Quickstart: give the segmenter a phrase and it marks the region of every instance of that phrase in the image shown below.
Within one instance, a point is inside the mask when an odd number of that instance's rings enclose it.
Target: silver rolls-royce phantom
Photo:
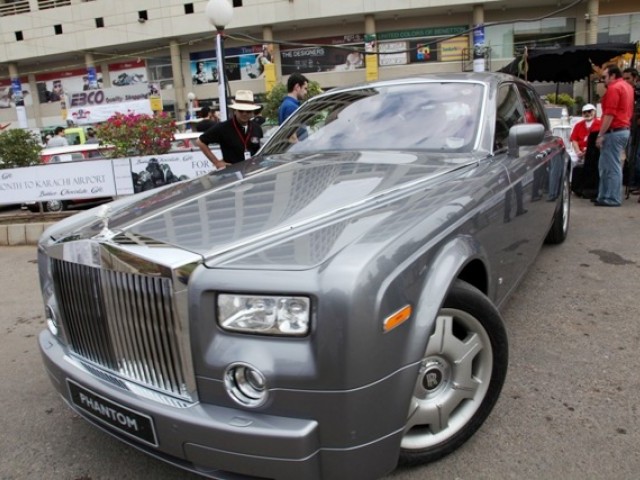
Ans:
[[[69,406],[88,421],[126,443],[187,470],[218,479],[375,479],[390,472],[400,463],[423,463],[442,457],[463,444],[487,419],[500,393],[508,366],[508,341],[500,309],[544,243],[561,243],[568,233],[570,162],[561,139],[553,135],[537,93],[526,83],[503,74],[467,73],[408,78],[336,89],[310,99],[271,136],[255,157],[204,176],[125,198],[69,218],[46,230],[39,243],[39,270],[48,326],[40,335],[39,344],[50,379]]]

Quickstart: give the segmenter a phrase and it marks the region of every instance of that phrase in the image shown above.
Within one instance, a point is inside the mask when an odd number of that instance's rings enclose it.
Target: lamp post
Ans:
[[[209,0],[205,10],[205,12],[210,22],[217,29],[216,42],[216,54],[218,78],[218,93],[220,108],[220,117],[222,121],[227,120],[227,110],[226,87],[224,65],[224,41],[223,36],[225,26],[231,21],[233,14],[233,7],[229,0]]]

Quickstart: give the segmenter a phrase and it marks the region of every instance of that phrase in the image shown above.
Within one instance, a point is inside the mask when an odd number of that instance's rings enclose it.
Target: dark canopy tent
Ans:
[[[635,61],[636,43],[608,43],[606,44],[596,44],[555,48],[529,48],[525,59],[523,54],[518,57],[498,72],[508,73],[532,81],[563,83],[569,83],[584,79],[593,72],[592,65],[600,66],[615,57],[627,53],[634,53],[633,65]]]

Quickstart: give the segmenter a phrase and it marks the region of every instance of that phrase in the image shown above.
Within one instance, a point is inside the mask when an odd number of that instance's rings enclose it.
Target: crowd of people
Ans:
[[[597,118],[595,105],[585,104],[582,109],[583,119],[573,127],[570,138],[573,149],[581,165],[578,170],[579,174],[574,176],[574,183],[579,183],[582,196],[590,198],[596,207],[619,207],[622,203],[622,185],[626,184],[631,193],[640,193],[640,153],[638,147],[640,139],[640,80],[637,69],[627,68],[622,71],[616,66],[609,66],[603,70],[602,80],[605,84],[606,90],[601,100],[602,118]],[[627,167],[626,172],[622,162],[623,154],[626,158]]]

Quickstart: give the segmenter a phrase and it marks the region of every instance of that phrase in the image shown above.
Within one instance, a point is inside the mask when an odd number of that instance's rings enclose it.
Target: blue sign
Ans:
[[[13,101],[16,106],[24,106],[24,98],[20,78],[11,78],[11,85],[12,95]]]

